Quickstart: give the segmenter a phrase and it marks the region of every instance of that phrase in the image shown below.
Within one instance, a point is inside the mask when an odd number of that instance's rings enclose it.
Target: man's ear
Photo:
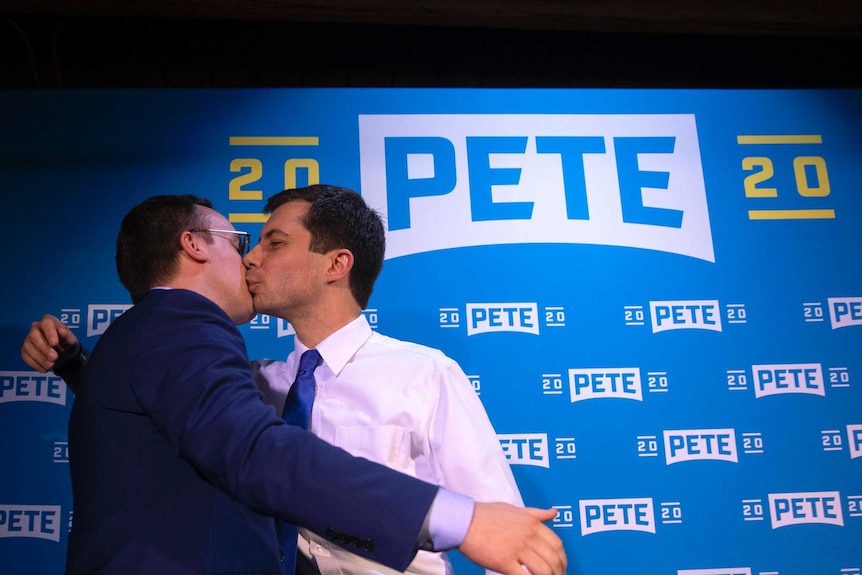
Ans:
[[[329,261],[329,267],[327,271],[327,280],[331,283],[348,277],[354,263],[354,257],[351,251],[345,248],[330,251],[328,255]]]
[[[183,231],[180,236],[180,244],[182,254],[187,257],[196,262],[204,262],[209,260],[209,253],[206,246],[208,245],[202,235],[189,231]]]

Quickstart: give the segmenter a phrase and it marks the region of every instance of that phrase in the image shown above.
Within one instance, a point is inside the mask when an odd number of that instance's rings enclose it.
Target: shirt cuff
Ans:
[[[463,543],[472,520],[474,508],[473,498],[440,488],[433,501],[427,517],[428,539],[422,537],[421,549],[435,551],[445,551],[457,548]]]

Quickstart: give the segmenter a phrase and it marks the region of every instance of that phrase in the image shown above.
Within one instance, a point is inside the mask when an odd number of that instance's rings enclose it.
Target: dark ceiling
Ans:
[[[534,87],[769,87],[862,87],[862,0],[425,0],[420,2],[391,0],[148,0],[3,0],[0,10],[0,88],[119,87],[402,86]]]
[[[10,14],[36,14],[244,20],[468,27],[571,31],[814,36],[852,36],[862,34],[862,4],[857,0],[486,0],[308,0],[300,1],[260,0],[4,0],[3,12]]]

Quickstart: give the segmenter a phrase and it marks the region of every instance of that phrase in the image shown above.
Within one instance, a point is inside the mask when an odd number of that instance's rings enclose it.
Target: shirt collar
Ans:
[[[372,335],[372,330],[368,323],[364,314],[360,314],[357,318],[330,335],[318,344],[316,348],[322,357],[324,362],[337,377],[350,360],[360,348]],[[294,341],[294,372],[298,367],[299,357],[309,348],[295,336]]]

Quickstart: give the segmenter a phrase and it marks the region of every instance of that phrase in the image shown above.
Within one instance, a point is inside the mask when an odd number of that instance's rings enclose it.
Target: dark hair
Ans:
[[[168,195],[150,197],[133,208],[123,219],[117,239],[115,260],[119,279],[129,292],[135,304],[149,289],[169,280],[176,271],[178,263],[179,237],[183,231],[208,227],[208,216],[199,212],[196,206],[213,207],[209,200],[189,195],[168,196]]]
[[[345,248],[351,251],[354,257],[354,264],[349,276],[349,285],[352,295],[362,309],[366,308],[376,280],[383,266],[385,250],[385,233],[382,221],[378,213],[368,206],[358,193],[348,188],[319,184],[302,188],[288,189],[269,197],[263,212],[270,214],[284,204],[294,201],[305,201],[311,204],[301,223],[311,234],[310,251],[322,254],[334,249]]]

